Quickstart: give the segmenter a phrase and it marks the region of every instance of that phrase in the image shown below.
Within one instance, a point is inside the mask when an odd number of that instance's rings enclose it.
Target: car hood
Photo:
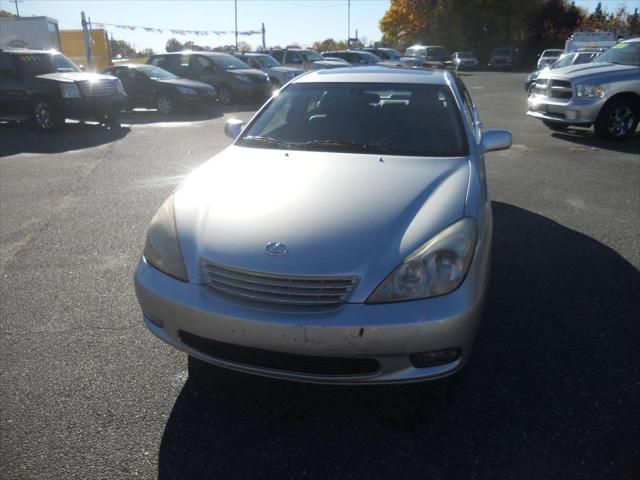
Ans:
[[[468,158],[381,157],[376,155],[339,153],[288,151],[231,146],[194,171],[175,193],[174,202],[176,223],[184,259],[191,281],[198,283],[205,282],[199,267],[202,260],[247,270],[293,275],[357,275],[362,278],[361,287],[373,289],[407,256],[441,230],[463,216],[469,175]],[[264,249],[268,242],[284,242],[290,251],[285,256],[268,256]]]
[[[162,84],[166,84],[191,88],[200,91],[205,91],[214,89],[209,85],[199,81],[192,80],[186,79],[179,78],[175,79],[160,79],[154,80]]]
[[[311,63],[312,67],[319,68],[336,68],[349,66],[349,64],[346,64],[342,62],[330,60],[319,60]]]
[[[243,75],[251,77],[264,77],[265,73],[261,70],[255,69],[249,68],[251,69],[238,69],[226,70],[230,73],[234,75]]]
[[[292,67],[279,66],[277,67],[271,67],[269,70],[286,73],[292,72],[297,73],[302,73],[303,71],[304,70]]]
[[[541,72],[541,77],[547,78],[551,76],[556,77],[565,77],[574,80],[578,80],[584,77],[588,77],[600,75],[607,75],[613,73],[623,73],[636,71],[636,72],[640,70],[639,66],[621,65],[609,63],[591,62],[583,64],[572,65]]]
[[[37,78],[65,82],[88,81],[103,80],[115,80],[116,77],[109,75],[95,73],[85,72],[57,72],[53,73],[44,74],[37,76]]]

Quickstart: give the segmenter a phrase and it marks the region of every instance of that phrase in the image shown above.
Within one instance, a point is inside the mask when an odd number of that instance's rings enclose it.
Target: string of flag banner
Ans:
[[[92,22],[92,28],[103,29],[107,26],[134,31],[138,30],[153,33],[170,33],[176,35],[196,35],[194,36],[222,35],[235,34],[236,32],[232,30],[230,31],[208,30],[194,30],[172,29],[164,28],[146,27],[134,25],[124,25],[96,22]],[[258,35],[263,32],[260,30],[250,30],[246,31],[239,31],[236,33],[240,36],[245,36]]]

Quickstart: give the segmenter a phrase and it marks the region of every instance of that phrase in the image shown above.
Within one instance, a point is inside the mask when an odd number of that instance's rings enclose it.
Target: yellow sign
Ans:
[[[61,30],[60,33],[62,52],[76,64],[81,65],[87,70],[89,70],[87,56],[85,49],[84,39],[82,30]],[[89,31],[92,47],[92,65],[91,70],[100,70],[111,65],[110,52],[109,53],[108,39],[106,30],[100,29],[93,29]]]

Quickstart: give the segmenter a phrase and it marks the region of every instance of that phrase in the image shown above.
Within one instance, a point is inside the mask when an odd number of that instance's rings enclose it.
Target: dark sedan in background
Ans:
[[[216,103],[217,97],[215,89],[211,86],[202,82],[180,78],[164,69],[150,65],[140,64],[116,65],[103,70],[102,73],[112,75],[120,79],[128,96],[128,108],[155,108],[162,114],[171,114],[176,108],[185,107],[190,109],[204,107]]]
[[[164,69],[180,77],[203,82],[215,87],[220,102],[225,105],[245,100],[262,101],[270,96],[272,92],[272,86],[268,75],[260,70],[250,68],[247,64],[231,55],[215,52],[200,52],[184,51],[155,55],[148,59],[147,63]]]

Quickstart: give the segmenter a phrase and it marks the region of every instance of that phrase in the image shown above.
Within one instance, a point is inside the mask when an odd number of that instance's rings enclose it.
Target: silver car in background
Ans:
[[[342,384],[404,383],[443,378],[460,370],[469,359],[488,285],[492,234],[492,214],[485,181],[484,152],[511,147],[511,134],[504,130],[483,130],[476,109],[464,85],[449,72],[375,67],[361,67],[318,71],[295,78],[266,103],[246,126],[239,120],[229,120],[224,128],[235,143],[195,170],[168,198],[150,222],[144,253],[135,274],[135,287],[146,325],[157,337],[199,360],[243,372],[307,382]]]
[[[297,76],[303,74],[304,70],[300,68],[295,68],[282,66],[276,59],[266,53],[256,52],[243,52],[233,54],[252,68],[261,70],[268,75],[274,89],[279,89],[289,81]]]

